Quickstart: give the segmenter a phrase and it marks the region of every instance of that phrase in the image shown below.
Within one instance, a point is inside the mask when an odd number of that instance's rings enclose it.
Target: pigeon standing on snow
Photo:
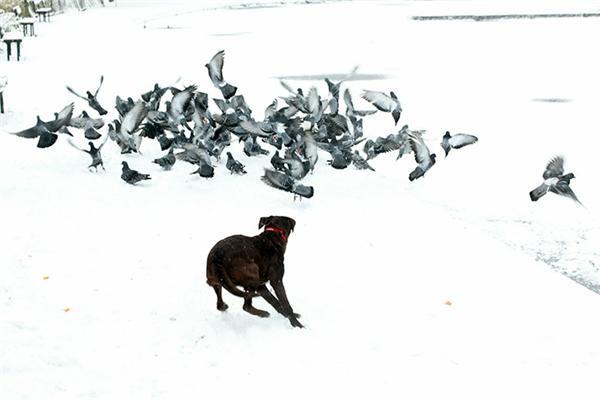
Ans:
[[[224,63],[224,50],[221,50],[213,56],[209,63],[205,65],[208,70],[209,77],[214,85],[219,89],[220,89],[225,99],[228,99],[234,96],[238,88],[229,84],[224,80],[222,71]]]
[[[242,163],[234,159],[231,153],[232,152],[227,152],[227,156],[228,158],[226,163],[226,167],[233,175],[233,173],[238,174],[245,174],[246,172]]]
[[[83,96],[74,91],[71,87],[67,86],[66,89],[76,96],[88,102],[89,106],[95,110],[101,115],[106,115],[107,111],[98,103],[97,96],[99,91],[103,83],[103,76],[101,76],[99,85],[97,89],[94,94],[88,91],[86,92],[86,96]]]
[[[121,179],[128,183],[133,185],[141,181],[151,179],[150,175],[146,174],[142,174],[137,171],[130,169],[127,162],[123,161],[122,164],[122,172]]]
[[[549,191],[562,196],[568,197],[580,204],[582,204],[578,199],[570,187],[570,180],[575,178],[573,173],[564,174],[564,159],[558,155],[552,159],[548,164],[543,174],[544,182],[529,193],[531,201],[537,201]]]
[[[400,103],[397,97],[393,91],[390,92],[390,95],[380,92],[376,91],[370,91],[366,90],[362,93],[361,97],[375,106],[378,110],[391,113],[396,125],[400,118],[402,110]]]
[[[436,154],[431,154],[429,149],[424,142],[421,135],[412,131],[409,135],[411,148],[414,153],[416,161],[418,165],[409,175],[409,180],[412,181],[421,177],[435,164],[436,158]]]
[[[441,147],[444,149],[446,158],[449,153],[451,149],[459,149],[466,146],[474,143],[478,141],[478,137],[471,135],[458,133],[453,136],[451,136],[447,130],[441,142]]]

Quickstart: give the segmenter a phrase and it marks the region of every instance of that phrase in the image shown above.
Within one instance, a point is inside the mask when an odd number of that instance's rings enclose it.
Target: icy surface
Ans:
[[[0,61],[0,74],[9,77],[4,93],[7,114],[0,115],[0,242],[0,398],[5,399],[82,399],[301,398],[596,399],[600,352],[600,296],[554,271],[558,270],[595,290],[600,283],[600,192],[597,187],[599,60],[589,45],[599,32],[598,19],[512,20],[490,22],[414,21],[412,16],[512,12],[595,12],[595,2],[520,2],[380,1],[215,9],[191,0],[141,2],[118,0],[118,6],[56,16],[51,24],[37,24],[38,37],[24,42],[22,63]],[[307,183],[315,186],[315,198],[293,203],[291,195],[269,188],[258,180],[268,157],[247,159],[235,145],[233,155],[247,165],[248,175],[233,176],[219,163],[212,181],[189,175],[195,168],[179,162],[170,173],[149,162],[161,153],[156,143],[142,143],[142,156],[121,156],[114,144],[105,146],[106,173],[88,173],[88,158],[61,141],[49,150],[36,149],[35,143],[6,134],[34,125],[37,114],[46,119],[73,100],[78,112],[85,106],[63,87],[92,88],[104,73],[100,102],[111,109],[116,95],[135,97],[155,84],[194,84],[217,97],[203,66],[217,50],[226,49],[225,75],[240,90],[257,116],[282,90],[276,77],[289,77],[292,85],[325,89],[321,75],[343,75],[358,63],[359,75],[347,85],[356,95],[363,89],[396,91],[404,109],[400,123],[427,130],[425,140],[440,158],[423,180],[407,181],[415,160],[384,154],[371,163],[378,172],[329,169],[325,152]],[[228,312],[216,311],[213,291],[205,284],[205,257],[218,239],[234,233],[255,234],[259,217],[273,214],[289,215],[298,221],[287,248],[285,281],[290,299],[308,329],[295,330],[278,314],[262,320],[241,311],[241,300],[225,294]],[[567,171],[576,174],[571,186],[586,208],[551,194],[532,204],[527,193],[541,182],[544,165],[556,153],[565,155]],[[444,156],[439,144],[445,130],[479,135],[479,143]],[[122,159],[153,179],[134,188],[119,180]],[[377,115],[365,121],[365,133],[372,137],[394,132],[389,115]],[[355,96],[359,108],[369,107]]]

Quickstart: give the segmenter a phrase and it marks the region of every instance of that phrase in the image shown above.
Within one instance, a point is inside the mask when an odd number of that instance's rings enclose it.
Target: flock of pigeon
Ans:
[[[381,154],[397,150],[399,158],[412,152],[417,165],[409,175],[410,182],[423,176],[436,163],[436,156],[423,141],[423,131],[410,130],[406,124],[395,133],[372,140],[363,136],[363,118],[378,112],[390,113],[397,127],[403,108],[394,92],[363,91],[361,97],[375,107],[370,110],[356,110],[349,89],[340,92],[342,83],[351,78],[356,68],[343,81],[335,82],[325,78],[329,93],[323,99],[314,86],[305,93],[301,88],[293,89],[286,82],[280,81],[287,94],[276,99],[265,109],[263,118],[257,120],[236,87],[223,78],[224,51],[218,51],[206,66],[210,80],[223,96],[211,99],[218,109],[216,113],[209,109],[209,96],[193,85],[180,89],[173,86],[161,87],[157,84],[135,101],[129,96],[125,101],[117,95],[115,104],[118,118],[107,124],[108,130],[100,144],[96,144],[102,137],[98,130],[106,125],[102,117],[109,113],[100,104],[97,97],[103,83],[103,77],[94,93],[87,91],[85,97],[67,85],[68,91],[84,101],[101,117],[93,119],[86,111],[74,118],[74,103],[70,104],[55,115],[52,121],[42,121],[38,115],[36,126],[13,134],[21,137],[38,139],[37,146],[43,149],[52,146],[60,135],[65,135],[72,146],[88,154],[92,160],[89,169],[104,168],[101,151],[108,139],[117,144],[123,153],[139,153],[142,140],[156,140],[166,154],[152,162],[169,171],[177,161],[193,164],[197,170],[191,172],[205,178],[213,178],[215,163],[220,161],[223,151],[235,140],[243,144],[243,152],[249,157],[270,155],[270,167],[265,169],[262,181],[275,188],[306,198],[313,197],[314,188],[300,183],[316,165],[320,150],[326,151],[331,159],[327,162],[333,168],[344,169],[352,165],[358,169],[374,170],[368,161]],[[531,200],[536,201],[549,191],[570,197],[579,202],[568,185],[574,174],[564,174],[563,159],[557,156],[548,165],[544,175],[544,183],[530,193]],[[447,156],[452,149],[459,149],[478,141],[477,136],[445,132],[440,145]],[[150,179],[150,175],[133,170],[123,160],[121,179],[131,184]],[[225,166],[232,174],[246,174],[244,165],[226,151],[227,159]],[[88,141],[89,149],[80,148],[69,138],[74,136],[69,128],[80,129]],[[343,114],[340,108],[340,94],[345,105]],[[171,99],[162,101],[167,92],[171,93]],[[262,146],[271,146],[270,151]]]

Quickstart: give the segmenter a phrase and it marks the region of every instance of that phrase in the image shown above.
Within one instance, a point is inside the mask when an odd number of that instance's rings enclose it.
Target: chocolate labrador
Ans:
[[[289,303],[282,280],[284,273],[284,256],[288,238],[296,223],[292,218],[281,216],[260,217],[259,228],[265,227],[264,231],[259,235],[252,237],[241,235],[230,236],[216,243],[209,253],[207,260],[207,282],[215,291],[217,298],[217,309],[224,312],[228,307],[222,298],[221,288],[224,288],[232,294],[244,298],[243,309],[251,314],[261,317],[269,317],[269,312],[254,308],[252,304],[252,297],[261,296],[278,312],[288,318],[292,326],[303,328],[302,324],[298,321],[299,315],[294,313]],[[267,281],[274,288],[275,296],[270,291],[266,285]]]

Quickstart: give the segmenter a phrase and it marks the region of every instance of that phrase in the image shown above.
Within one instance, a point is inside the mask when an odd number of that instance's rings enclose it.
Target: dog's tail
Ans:
[[[248,292],[240,290],[231,279],[224,268],[219,268],[220,275],[221,281],[222,286],[229,292],[234,295],[245,298],[250,297],[255,297],[259,295],[256,293]]]

